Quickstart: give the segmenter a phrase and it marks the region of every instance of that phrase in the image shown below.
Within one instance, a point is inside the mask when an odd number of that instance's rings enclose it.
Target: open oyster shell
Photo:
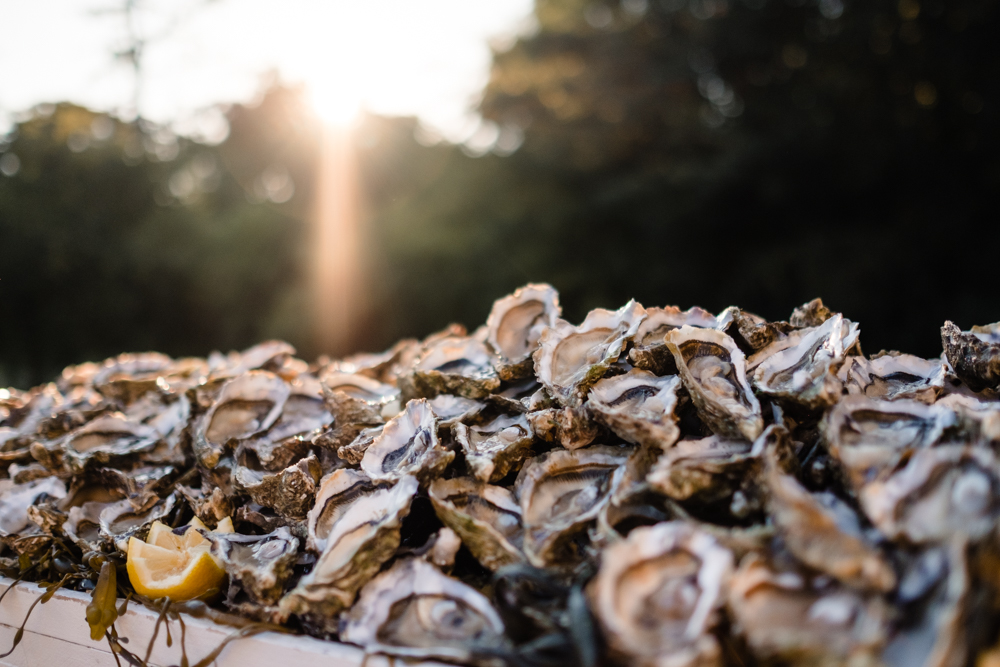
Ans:
[[[657,667],[705,667],[722,664],[720,647],[711,632],[718,620],[720,608],[724,605],[728,581],[734,568],[732,554],[711,537],[682,522],[669,522],[650,527],[637,528],[624,540],[605,549],[598,573],[588,588],[592,608],[603,629],[611,650],[630,665]]]
[[[529,284],[517,290],[511,295],[495,301],[487,321],[487,342],[496,355],[494,365],[501,380],[508,381],[529,377],[533,371],[532,354],[538,346],[539,337],[544,328],[554,326],[561,313],[557,291],[547,284]]]
[[[413,474],[423,479],[430,479],[438,476],[454,458],[455,453],[444,448],[438,439],[436,418],[426,399],[417,399],[409,402],[401,414],[389,421],[367,449],[360,463],[360,468],[374,480],[390,480]]]
[[[283,379],[267,371],[250,371],[229,380],[222,386],[217,397],[205,414],[198,419],[193,429],[192,444],[196,456],[201,464],[208,468],[216,467],[230,441],[246,438],[263,432],[270,428],[280,416],[290,393],[290,387]]]
[[[929,447],[939,441],[947,429],[956,423],[955,413],[947,407],[906,400],[886,401],[875,400],[860,396],[846,396],[826,414],[821,425],[822,436],[828,450],[843,466],[849,481],[857,489],[889,470],[914,451]]]
[[[674,357],[681,379],[702,419],[716,434],[754,441],[764,428],[760,405],[746,380],[745,357],[730,337],[719,331],[685,326],[666,333],[666,343]]]
[[[1000,336],[995,333],[1000,327],[993,325],[985,327],[975,327],[969,332],[963,332],[952,322],[946,321],[941,330],[942,343],[945,354],[956,375],[973,391],[993,390],[1000,391]]]
[[[752,493],[747,487],[758,483],[761,471],[760,448],[742,440],[731,440],[715,435],[697,440],[682,440],[666,450],[656,461],[646,478],[652,488],[670,498],[680,501],[694,500],[704,503],[714,503],[730,498],[734,515],[740,517],[749,514],[751,510]]]
[[[457,533],[462,542],[484,567],[494,571],[505,565],[522,562],[526,559],[521,550],[523,535],[521,509],[510,492],[506,488],[488,485],[468,478],[457,478],[448,480],[438,479],[430,485],[428,493],[436,513],[443,523]]]
[[[682,384],[678,376],[658,377],[646,371],[634,369],[624,374],[600,380],[591,389],[586,405],[596,420],[609,428],[617,435],[627,441],[660,450],[664,450],[674,443],[680,435],[675,410],[677,403],[677,391]]]
[[[558,407],[538,410],[529,412],[527,417],[533,433],[538,438],[546,442],[554,442],[569,450],[574,450],[591,444],[597,437],[599,433],[599,428],[590,418],[589,414],[584,407]]]
[[[319,381],[309,376],[303,376],[290,383],[290,391],[279,417],[265,434],[248,439],[241,445],[253,450],[262,467],[274,471],[285,468],[306,454],[314,437],[331,424],[334,418],[324,402],[323,388]]]
[[[863,509],[880,531],[891,539],[903,539],[916,544],[943,542],[957,535],[978,539],[995,532],[1000,514],[1000,471],[995,454],[989,448],[958,445],[940,445],[914,452],[905,465],[886,479],[873,481],[861,489],[859,499]]]
[[[329,498],[324,504],[324,511],[317,523],[324,520],[329,527],[325,537],[325,547],[311,571],[300,579],[299,584],[280,600],[279,609],[283,615],[294,614],[305,617],[317,625],[335,631],[335,617],[341,611],[351,606],[357,592],[395,552],[400,542],[400,529],[418,487],[416,477],[404,476],[390,488],[379,489],[369,494],[358,494],[342,512],[335,512],[331,521]]]
[[[581,557],[581,547],[573,542],[598,515],[625,472],[625,464],[632,451],[627,448],[594,446],[572,451],[554,450],[527,461],[515,481],[515,491],[521,507],[522,519],[525,528],[524,551],[530,562],[537,567],[552,565],[571,565]]]
[[[431,409],[438,421],[438,429],[450,429],[457,423],[464,423],[474,418],[486,407],[486,403],[448,394],[441,394],[428,400]]]
[[[208,533],[207,537],[212,543],[212,553],[220,560],[231,579],[239,584],[254,603],[266,605],[277,603],[290,576],[298,556],[298,539],[284,526],[271,533],[263,535],[244,535],[236,533]]]
[[[483,655],[494,654],[505,645],[504,624],[485,596],[463,583],[445,575],[432,565],[420,559],[410,558],[398,561],[388,570],[380,574],[363,588],[357,602],[341,622],[340,637],[343,641],[363,646],[368,653],[383,653],[411,658],[440,658],[468,664],[481,660]]]
[[[120,413],[113,413],[98,417],[70,433],[58,443],[62,459],[69,470],[73,472],[82,472],[84,468],[119,463],[128,458],[136,459],[141,454],[151,452],[160,440],[160,434],[155,428],[128,420]]]
[[[284,517],[295,519],[304,519],[313,502],[317,486],[322,473],[319,461],[314,455],[310,454],[277,473],[270,474],[260,466],[253,451],[242,446],[237,455],[237,464],[232,474],[233,483],[236,488],[246,493],[259,505],[273,509]]]
[[[810,493],[791,475],[783,472],[778,462],[779,455],[772,447],[765,453],[766,475],[770,513],[789,551],[805,564],[833,576],[846,585],[859,589],[889,592],[895,588],[896,578],[893,568],[883,555],[872,545],[863,532],[858,516],[847,504],[828,491]]]
[[[673,356],[664,342],[665,334],[671,330],[687,325],[700,328],[723,329],[730,323],[728,318],[719,318],[699,307],[693,307],[686,311],[681,311],[678,307],[669,306],[662,308],[654,307],[646,309],[646,316],[639,325],[634,338],[634,346],[629,350],[628,359],[635,367],[652,372],[657,375],[670,375],[678,373]]]
[[[323,478],[313,506],[308,513],[307,522],[308,537],[307,548],[320,554],[326,549],[328,536],[341,517],[360,499],[374,494],[380,491],[387,491],[394,486],[389,481],[375,482],[362,472],[351,469],[339,469]]]
[[[912,355],[894,353],[882,353],[869,360],[864,357],[848,357],[837,374],[849,394],[857,394],[877,399],[892,400],[903,398],[918,400],[927,403],[933,403],[944,388],[946,372],[945,364],[939,359],[926,360]]]
[[[153,522],[159,520],[163,520],[174,508],[177,498],[176,494],[171,494],[162,500],[151,502],[148,507],[136,510],[127,499],[104,506],[101,510],[99,516],[100,533],[103,539],[112,543],[122,554],[127,552],[129,538],[133,536],[144,538]]]
[[[44,495],[57,499],[66,497],[66,488],[64,483],[56,477],[47,477],[21,484],[15,484],[10,480],[0,480],[0,536],[16,535],[25,529],[31,522],[27,510]]]
[[[490,351],[482,341],[472,337],[450,336],[428,343],[415,365],[409,381],[416,396],[432,397],[442,393],[453,394],[473,399],[484,398],[500,386],[500,381],[492,364]]]
[[[744,636],[749,647],[757,659],[764,662],[776,660],[818,667],[837,667],[845,665],[878,665],[878,657],[888,638],[889,626],[889,608],[879,596],[868,596],[830,583],[828,578],[810,577],[803,572],[773,569],[759,554],[751,553],[744,557],[730,583],[728,604],[736,631]]]
[[[452,428],[453,436],[463,450],[467,464],[476,478],[483,482],[501,481],[511,470],[517,470],[524,459],[530,452],[534,437],[527,418],[523,415],[512,416],[501,415],[485,424],[468,426],[457,422]]]
[[[566,406],[579,406],[583,402],[590,387],[605,374],[610,366],[619,359],[627,344],[632,341],[645,314],[644,308],[632,300],[617,311],[598,309],[592,310],[578,327],[560,319],[553,326],[544,330],[539,341],[539,347],[533,354],[535,371],[538,379],[554,397]]]
[[[842,383],[835,374],[843,360],[845,354],[856,342],[859,334],[858,325],[844,319],[839,313],[825,321],[821,326],[795,330],[756,353],[749,359],[748,366],[753,372],[753,384],[758,391],[814,408],[830,405],[837,401],[842,392]]]

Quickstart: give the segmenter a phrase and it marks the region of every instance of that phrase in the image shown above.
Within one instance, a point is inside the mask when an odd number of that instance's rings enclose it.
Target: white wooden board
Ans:
[[[84,613],[91,596],[83,593],[61,589],[47,603],[36,606],[26,626],[22,641],[10,656],[0,659],[0,667],[110,667],[116,664],[106,641],[93,642]],[[390,667],[403,663],[383,656],[368,656],[358,647],[306,637],[269,632],[231,642],[220,655],[215,664],[219,667]],[[7,651],[29,607],[44,590],[37,586],[23,582],[16,585],[0,603],[0,653]],[[187,656],[192,664],[209,654],[233,629],[209,621],[185,616]],[[143,656],[157,618],[156,613],[138,604],[130,604],[126,615],[115,622],[119,635],[130,640],[125,646],[134,653]],[[181,658],[179,625],[175,622],[170,624],[174,644],[168,648],[162,625],[151,658],[151,663],[161,666],[178,665]],[[10,579],[0,578],[0,593],[13,583]],[[425,667],[447,667],[432,663],[420,663]]]

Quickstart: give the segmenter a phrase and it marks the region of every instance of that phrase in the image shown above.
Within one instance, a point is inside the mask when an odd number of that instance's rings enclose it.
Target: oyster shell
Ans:
[[[442,447],[438,438],[436,419],[426,399],[417,399],[409,402],[401,414],[389,421],[367,449],[360,463],[360,468],[374,480],[389,480],[412,474],[422,478],[437,477],[454,458],[455,453]]]
[[[760,457],[761,449],[743,440],[730,440],[715,435],[697,440],[681,440],[662,454],[653,466],[646,478],[652,488],[670,498],[681,501],[694,500],[707,504],[733,498],[734,494],[742,492],[743,506],[736,507],[735,516],[745,516],[752,508],[747,504],[752,494],[745,487],[755,484],[760,472],[761,464]]]
[[[323,478],[313,506],[308,513],[307,522],[308,537],[307,548],[320,554],[325,550],[330,532],[343,515],[358,500],[381,491],[387,491],[394,485],[389,481],[375,482],[362,472],[350,469],[339,469]]]
[[[851,348],[857,340],[859,333],[857,324],[845,320],[839,313],[825,321],[821,326],[796,330],[783,339],[776,341],[753,355],[748,362],[748,367],[753,370],[753,384],[758,391],[781,398],[787,399],[811,408],[828,406],[837,401],[842,391],[842,385],[835,373],[842,361],[847,350]]]
[[[503,479],[510,471],[518,469],[523,460],[530,452],[534,437],[527,418],[523,415],[512,416],[502,415],[484,424],[468,426],[457,422],[452,428],[454,437],[463,450],[467,464],[476,478],[483,482],[494,482]]]
[[[510,492],[502,487],[488,485],[468,478],[457,478],[448,480],[439,479],[431,483],[428,493],[436,513],[443,523],[458,534],[462,542],[484,567],[494,571],[505,565],[522,562],[526,559],[521,550],[523,539],[523,530],[521,520],[521,509]]]
[[[946,372],[946,367],[940,359],[927,360],[911,355],[895,353],[882,353],[869,360],[864,357],[848,357],[837,374],[849,394],[857,394],[877,399],[892,400],[903,398],[918,400],[927,403],[933,403],[944,388]]]
[[[777,454],[772,448],[765,454],[770,513],[789,551],[805,564],[833,576],[843,583],[854,588],[884,592],[892,591],[897,583],[895,573],[890,564],[865,536],[855,511],[829,491],[810,493],[791,475],[783,473],[777,461]]]
[[[448,394],[441,394],[428,400],[431,409],[438,421],[439,429],[451,429],[453,425],[473,418],[481,412],[486,404],[478,401]]]
[[[744,355],[729,336],[719,331],[685,326],[666,333],[666,343],[674,357],[683,383],[704,422],[717,434],[754,441],[764,428],[760,405],[746,380]]]
[[[985,327],[975,327],[971,332],[963,332],[950,321],[946,321],[941,330],[942,344],[946,356],[956,375],[971,389],[977,392],[985,390],[1000,391],[1000,337],[995,334],[996,324]]]
[[[323,390],[328,404],[337,421],[337,426],[359,424],[371,425],[380,423],[385,419],[396,415],[400,409],[400,391],[395,387],[378,381],[364,375],[340,373],[327,373],[322,379]]]
[[[31,522],[28,513],[28,508],[34,504],[43,496],[48,496],[56,499],[65,497],[66,493],[65,484],[59,479],[55,477],[48,477],[21,484],[15,484],[10,480],[0,480],[0,536],[16,535],[27,528]]]
[[[681,385],[680,379],[675,376],[661,378],[642,370],[634,369],[625,374],[599,380],[591,390],[586,405],[596,420],[609,428],[618,436],[629,442],[661,450],[665,450],[677,440],[680,434],[674,410],[677,404],[677,391]]]
[[[59,442],[62,458],[71,471],[82,472],[85,467],[96,465],[105,465],[148,452],[154,449],[160,439],[160,434],[152,427],[130,421],[118,412],[98,417],[72,432]]]
[[[365,454],[371,445],[383,432],[384,424],[372,427],[363,429],[352,442],[346,445],[342,446],[337,449],[337,455],[339,459],[348,464],[356,466],[362,461]]]
[[[208,368],[202,361],[190,360],[186,363],[177,363],[166,355],[157,353],[143,353],[139,354],[123,354],[111,359],[106,360],[100,369],[96,371],[91,381],[92,386],[103,395],[124,405],[129,405],[148,392],[158,390],[162,387],[180,383],[186,378],[190,378],[187,384],[193,386]]]
[[[315,455],[310,454],[277,473],[269,474],[262,468],[253,451],[242,445],[236,456],[238,463],[232,475],[234,486],[249,495],[256,504],[273,509],[284,517],[295,519],[304,519],[312,506],[318,483],[322,474],[320,464]]]
[[[618,311],[599,309],[592,310],[578,327],[560,319],[554,326],[544,330],[539,340],[539,348],[533,353],[534,365],[537,378],[556,399],[566,406],[579,406],[583,402],[590,387],[606,373],[610,366],[618,360],[628,343],[632,341],[645,314],[643,307],[634,301],[630,301]]]
[[[945,406],[930,405],[908,400],[880,401],[858,396],[846,396],[827,413],[821,425],[821,432],[828,450],[843,466],[852,485],[859,488],[910,455],[913,451],[929,447],[941,439],[946,429],[956,424],[956,414]]]
[[[914,452],[905,465],[886,479],[873,481],[862,488],[858,496],[862,507],[875,526],[890,539],[903,539],[916,544],[943,542],[955,536],[964,536],[976,540],[995,532],[1000,514],[1000,482],[996,455],[988,448],[957,445],[939,445]]]
[[[311,622],[335,632],[335,615],[352,605],[357,592],[395,552],[400,542],[400,529],[418,487],[416,477],[404,476],[389,488],[379,488],[369,494],[358,494],[343,510],[335,511],[329,496],[325,498],[322,508],[316,515],[316,536],[325,534],[325,546],[312,570],[300,579],[296,587],[284,596],[278,604],[283,615],[294,614],[308,618]]]
[[[279,417],[265,434],[248,439],[242,446],[252,449],[260,463],[265,469],[273,471],[284,469],[306,454],[313,438],[333,422],[333,416],[325,404],[321,383],[314,378],[306,376],[291,382],[290,391]]]
[[[575,408],[567,407],[563,408],[549,408],[527,413],[527,418],[533,432],[536,437],[546,442],[556,442],[566,449],[575,450],[590,444],[596,439],[599,433],[599,428],[589,417],[587,410],[582,407]]]
[[[263,535],[244,535],[236,533],[210,533],[206,536],[212,543],[211,551],[220,560],[231,579],[237,582],[256,604],[271,605],[277,603],[290,576],[298,556],[298,540],[286,527],[280,527],[273,532]]]
[[[557,291],[547,284],[529,284],[517,290],[511,295],[495,301],[487,321],[487,343],[497,355],[494,364],[498,374],[502,380],[508,381],[529,377],[533,371],[532,354],[537,348],[542,329],[555,325],[561,313]]]
[[[700,328],[723,329],[729,324],[729,317],[719,318],[699,307],[693,307],[686,311],[670,306],[664,308],[653,307],[646,309],[646,316],[638,327],[634,340],[634,346],[629,350],[628,359],[635,367],[652,372],[657,375],[672,375],[677,373],[676,363],[664,340],[666,332],[687,325]]]
[[[829,667],[845,665],[877,665],[878,657],[888,638],[888,608],[881,598],[861,594],[824,581],[793,570],[780,571],[773,568],[759,554],[751,553],[744,557],[731,581],[728,604],[737,631],[744,636],[755,657],[762,661],[779,660],[790,661],[797,665]]]
[[[290,386],[279,377],[267,371],[249,371],[230,380],[222,386],[218,396],[205,414],[198,419],[193,430],[192,446],[200,463],[208,468],[215,468],[230,441],[246,438],[263,432],[272,426],[281,414],[290,393]]]
[[[415,364],[410,381],[413,393],[418,396],[432,397],[442,393],[453,394],[473,399],[484,398],[500,386],[500,380],[492,365],[490,351],[482,341],[472,337],[453,337],[449,336],[437,340],[427,345]]]
[[[324,368],[328,372],[337,372],[347,374],[358,374],[368,376],[382,383],[395,386],[399,377],[409,371],[421,351],[422,344],[415,339],[403,339],[386,351],[379,353],[362,353],[349,356],[341,360],[331,362]]]
[[[604,553],[598,574],[588,587],[592,608],[603,629],[611,650],[629,664],[639,666],[678,667],[722,665],[721,653],[717,640],[711,633],[719,618],[719,610],[723,606],[728,582],[734,567],[732,554],[711,537],[682,522],[668,522],[649,527],[636,528],[625,540],[609,546]]]
[[[571,564],[581,556],[581,546],[573,542],[598,515],[625,472],[625,464],[632,451],[627,448],[594,446],[572,451],[553,450],[526,462],[515,482],[515,491],[520,504],[525,531],[524,552],[530,562],[537,567]]]
[[[99,515],[99,522],[102,538],[112,543],[122,554],[127,552],[129,538],[133,536],[144,538],[154,520],[163,520],[173,509],[177,499],[175,494],[171,494],[164,499],[152,502],[147,507],[136,510],[127,499],[104,506]]]
[[[817,298],[794,309],[792,314],[789,319],[789,324],[795,327],[801,328],[812,327],[818,327],[836,314],[832,312],[824,305],[821,299]]]
[[[420,559],[411,558],[401,560],[367,584],[361,592],[358,601],[341,622],[340,637],[343,641],[363,646],[368,653],[383,653],[412,658],[439,658],[469,663],[486,654],[494,654],[505,645],[504,624],[485,596],[457,580],[444,575],[434,566]]]

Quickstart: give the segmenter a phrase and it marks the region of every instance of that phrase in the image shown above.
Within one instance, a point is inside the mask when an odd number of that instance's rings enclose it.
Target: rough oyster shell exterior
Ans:
[[[506,488],[488,485],[468,478],[436,479],[429,487],[428,493],[438,517],[461,538],[462,542],[483,566],[493,571],[503,566],[526,561],[521,549],[523,538],[521,510],[514,497]]]
[[[634,338],[634,346],[629,350],[628,359],[637,368],[645,370],[657,375],[672,375],[677,373],[676,364],[672,354],[666,346],[664,338],[668,331],[687,325],[701,328],[724,329],[729,323],[728,318],[718,318],[711,313],[699,307],[693,307],[686,311],[681,311],[678,307],[669,306],[662,308],[654,307],[646,309],[646,316],[639,325]]]
[[[677,392],[681,385],[679,377],[658,377],[646,371],[635,369],[622,375],[601,379],[591,389],[586,405],[596,420],[609,428],[617,435],[626,441],[664,451],[677,440],[680,434],[675,413],[677,402]]]
[[[942,345],[946,356],[956,375],[973,391],[993,390],[994,392],[1000,390],[1000,341],[993,334],[980,331],[963,332],[952,322],[946,321],[941,330]],[[989,332],[990,327],[983,327]]]
[[[511,295],[496,301],[487,320],[487,343],[495,353],[494,365],[500,378],[506,382],[531,376],[533,369],[532,354],[537,348],[542,329],[555,325],[561,313],[557,291],[547,284],[529,284],[517,290]]]
[[[513,470],[517,470],[530,452],[534,439],[533,432],[527,418],[523,415],[512,416],[502,415],[484,424],[468,426],[457,422],[452,428],[455,441],[460,445],[465,456],[466,461],[475,478],[483,482],[494,482],[502,479]]]

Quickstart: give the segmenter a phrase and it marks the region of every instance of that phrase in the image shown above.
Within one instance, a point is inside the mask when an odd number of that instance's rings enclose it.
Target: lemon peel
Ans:
[[[153,522],[145,542],[132,536],[129,540],[126,565],[130,581],[138,593],[152,599],[167,597],[177,601],[189,600],[203,597],[219,589],[225,577],[225,571],[219,562],[210,552],[211,543],[198,531],[205,525],[198,521],[199,526],[193,522],[183,530],[173,529],[159,522]]]

